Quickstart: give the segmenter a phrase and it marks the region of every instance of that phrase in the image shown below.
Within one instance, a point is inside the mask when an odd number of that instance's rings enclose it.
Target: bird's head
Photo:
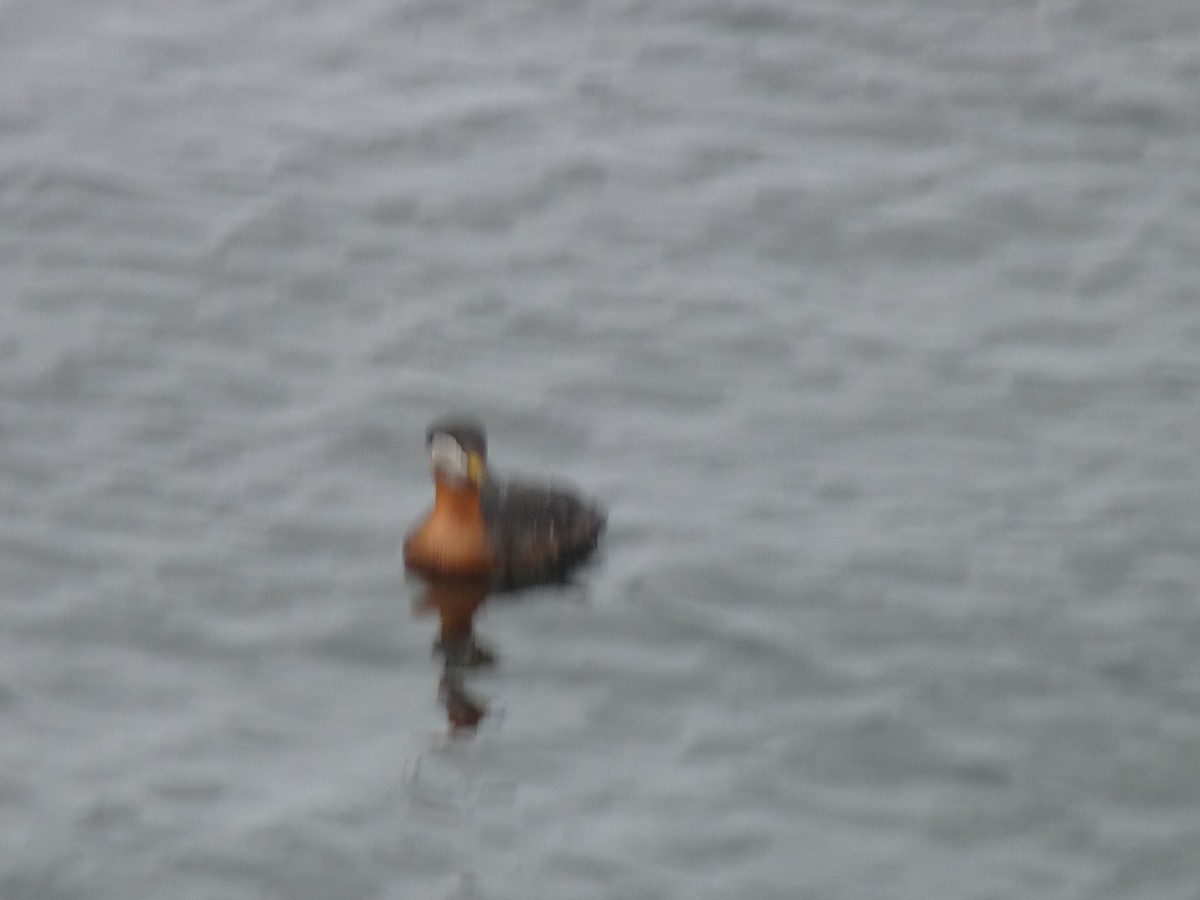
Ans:
[[[453,417],[438,420],[428,427],[426,439],[432,471],[436,480],[445,482],[455,487],[480,486],[486,474],[486,438],[482,425],[476,420],[466,417]]]

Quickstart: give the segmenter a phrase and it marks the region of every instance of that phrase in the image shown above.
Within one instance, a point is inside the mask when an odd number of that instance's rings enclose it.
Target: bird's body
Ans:
[[[490,578],[496,562],[482,508],[479,487],[474,485],[461,488],[440,482],[436,482],[434,507],[416,529],[409,534],[404,543],[404,557],[406,566],[419,573],[433,577]]]
[[[492,478],[486,471],[486,443],[481,426],[472,421],[455,419],[434,423],[428,435],[435,485],[435,506],[405,540],[404,557],[407,568],[427,577],[486,578],[495,589],[512,589],[540,583],[561,582],[593,553],[606,524],[605,514],[598,506],[565,487],[526,481],[509,481]]]
[[[563,487],[517,481],[492,481],[485,483],[481,498],[481,507],[496,556],[494,579],[500,586],[513,587],[528,583],[563,581],[595,551],[606,521],[602,510]]]

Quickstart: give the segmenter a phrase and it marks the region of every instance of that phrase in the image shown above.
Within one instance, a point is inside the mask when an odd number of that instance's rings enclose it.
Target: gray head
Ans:
[[[478,420],[468,416],[448,416],[435,421],[427,428],[426,443],[435,477],[442,477],[454,483],[471,482],[477,484],[482,480],[486,467],[486,438],[482,424]]]

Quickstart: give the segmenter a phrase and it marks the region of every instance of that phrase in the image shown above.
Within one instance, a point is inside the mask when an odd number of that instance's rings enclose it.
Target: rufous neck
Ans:
[[[449,512],[461,512],[465,514],[473,514],[479,511],[479,490],[478,485],[469,482],[463,483],[456,483],[443,479],[435,477],[435,508],[445,510]]]

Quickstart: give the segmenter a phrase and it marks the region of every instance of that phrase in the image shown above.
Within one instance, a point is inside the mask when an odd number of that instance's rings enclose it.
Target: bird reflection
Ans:
[[[487,704],[467,690],[466,677],[472,670],[495,664],[496,658],[494,652],[478,641],[474,628],[474,615],[487,599],[490,585],[488,579],[436,578],[424,581],[425,590],[414,603],[414,613],[419,616],[437,613],[440,622],[439,633],[433,649],[443,657],[443,671],[438,690],[438,697],[446,711],[451,734],[472,733],[488,712]]]
[[[447,713],[452,733],[474,730],[487,714],[487,706],[468,691],[465,677],[470,670],[496,662],[493,652],[476,640],[473,619],[492,589],[509,592],[540,584],[564,584],[573,570],[591,557],[605,528],[606,514],[600,506],[565,487],[548,483],[494,478],[487,463],[487,440],[482,425],[472,417],[452,416],[431,423],[426,434],[426,446],[435,487],[434,506],[406,536],[403,547],[406,570],[425,579],[426,591],[413,607],[418,614],[436,611],[440,619],[440,634],[434,648],[443,656],[444,668],[438,693]]]

